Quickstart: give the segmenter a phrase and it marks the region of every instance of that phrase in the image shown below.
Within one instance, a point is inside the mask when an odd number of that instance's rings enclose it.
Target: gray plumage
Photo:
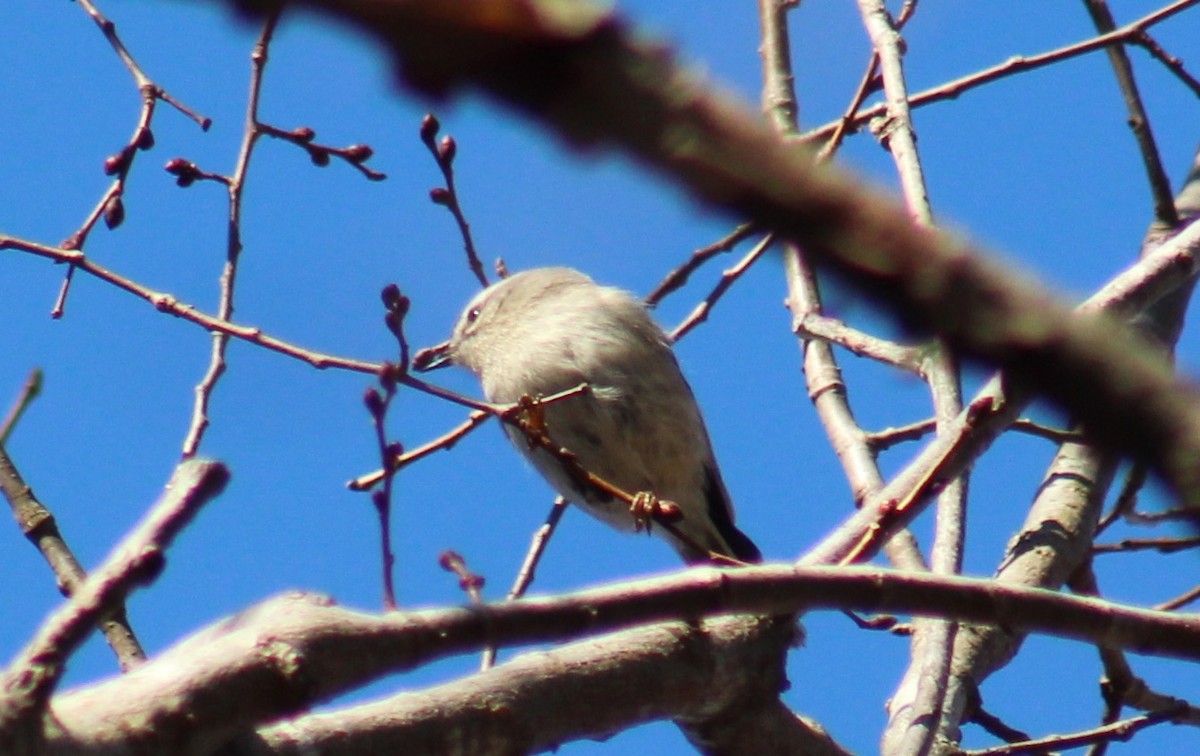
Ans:
[[[700,412],[665,335],[638,300],[620,289],[601,286],[570,268],[541,268],[518,273],[485,289],[467,305],[449,341],[418,359],[418,370],[454,363],[469,369],[479,377],[489,402],[512,403],[524,396],[545,397],[587,382],[589,392],[543,405],[547,429],[554,443],[571,451],[584,468],[630,493],[649,492],[678,504],[684,518],[674,526],[706,550],[745,561],[761,559],[756,546],[733,524],[733,512]],[[598,518],[624,531],[635,526],[626,504],[589,487],[581,491],[558,459],[544,449],[532,449],[519,429],[506,425],[507,436],[558,492]],[[654,527],[687,562],[703,561],[709,556],[659,527]]]

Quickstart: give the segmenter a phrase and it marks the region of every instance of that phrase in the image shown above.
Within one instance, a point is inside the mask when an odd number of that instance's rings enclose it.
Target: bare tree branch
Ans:
[[[254,726],[284,717],[371,680],[490,644],[503,645],[578,638],[640,623],[736,612],[787,615],[801,607],[896,611],[990,623],[1081,639],[1109,647],[1137,648],[1138,652],[1200,660],[1200,623],[1193,617],[1117,605],[1111,602],[998,584],[993,581],[858,567],[797,569],[785,565],[725,570],[705,568],[554,597],[494,603],[476,607],[399,612],[376,616],[339,608],[318,597],[290,594],[275,598],[203,630],[129,674],[57,696],[52,704],[58,726],[49,734],[54,748],[86,739],[95,746],[118,742],[152,751],[162,742],[212,748]],[[740,618],[729,626],[769,628],[785,643],[792,633],[792,622]],[[611,645],[593,659],[611,659],[626,653],[641,654],[646,636],[633,630],[624,652]],[[541,655],[520,663],[542,667],[541,674],[563,671],[557,660]],[[671,668],[684,676],[704,667],[685,652]],[[633,687],[626,694],[645,702],[658,699],[659,690]],[[779,645],[746,649],[748,653],[767,653],[771,664],[780,664]],[[755,684],[738,667],[736,653],[727,667],[745,684]],[[691,631],[677,624],[665,626],[674,638]],[[474,678],[485,692],[497,677]],[[156,723],[154,728],[130,727],[132,721]],[[766,677],[766,689],[776,696],[776,684]],[[327,720],[311,720],[315,728],[328,728]],[[457,688],[469,696],[473,682]],[[706,622],[705,637],[717,634]],[[568,679],[559,683],[578,692]],[[597,731],[576,731],[581,738]],[[503,666],[488,674],[506,674]]]
[[[162,570],[166,549],[204,504],[220,494],[228,479],[228,471],[216,462],[193,460],[178,465],[163,495],[146,517],[118,546],[104,564],[80,585],[65,604],[45,621],[35,636],[7,667],[0,678],[0,748],[7,753],[40,753],[44,736],[42,724],[49,698],[60,681],[67,660],[86,638],[100,619],[126,597],[136,586],[153,581]]]
[[[1056,63],[1113,46],[1130,43],[1138,44],[1146,30],[1195,5],[1199,0],[1177,0],[1106,34],[1036,55],[1014,56],[1002,63],[912,95],[909,99],[910,107],[919,107],[941,101],[955,99],[971,89],[1014,75]],[[845,119],[829,123],[805,133],[800,137],[806,141],[829,139],[839,129],[856,128],[886,113],[888,105],[880,104],[857,112],[850,120],[849,126],[845,125]]]
[[[42,555],[53,573],[60,592],[69,597],[75,594],[86,579],[86,574],[58,528],[55,516],[37,497],[22,476],[4,447],[0,443],[0,492],[9,503],[15,520],[25,536]],[[132,669],[144,661],[147,656],[128,621],[123,601],[118,601],[105,611],[98,624],[107,642],[116,655],[122,670]]]

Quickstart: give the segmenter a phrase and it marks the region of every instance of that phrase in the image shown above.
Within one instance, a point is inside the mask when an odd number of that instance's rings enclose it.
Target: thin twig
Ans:
[[[468,415],[467,419],[446,433],[422,445],[396,455],[390,460],[386,469],[398,470],[436,451],[450,449],[462,438],[493,415],[482,410],[474,410]],[[385,468],[363,475],[347,482],[347,487],[353,491],[363,491],[371,489],[382,481],[385,475]]]
[[[116,32],[116,25],[101,13],[92,0],[79,0],[79,4],[95,22],[133,77],[139,90],[149,87],[155,88],[155,97],[164,101],[195,122],[206,132],[211,125],[211,119],[201,115],[181,103],[159,87],[147,76],[120,39]]]
[[[1093,545],[1092,554],[1105,554],[1151,550],[1166,554],[1174,553],[1200,547],[1200,536],[1185,537],[1142,538],[1135,538],[1125,539],[1115,543],[1098,543]]]
[[[985,710],[980,706],[976,706],[967,720],[979,726],[990,734],[1009,743],[1026,741],[1031,740],[1031,736],[1026,732],[1010,726],[997,716]]]
[[[1120,45],[1107,46],[1106,52],[1124,100],[1128,115],[1128,123],[1138,144],[1153,199],[1155,219],[1166,228],[1178,227],[1180,219],[1176,208],[1172,190],[1153,133],[1150,121],[1141,97],[1125,47]],[[1116,23],[1108,6],[1107,0],[1084,0],[1084,4],[1098,32],[1103,34],[1111,32],[1116,28]]]
[[[1138,495],[1148,479],[1148,470],[1145,464],[1135,461],[1126,474],[1124,482],[1111,511],[1100,520],[1097,527],[1096,536],[1102,534],[1119,518],[1130,520],[1134,519]]]
[[[1130,43],[1144,48],[1150,55],[1161,63],[1198,97],[1200,97],[1200,80],[1187,71],[1181,59],[1168,53],[1147,32],[1142,32],[1131,39]]]
[[[931,418],[901,426],[888,428],[867,434],[867,442],[878,451],[883,451],[901,443],[919,440],[936,429],[936,421]],[[1071,442],[1080,442],[1085,438],[1084,434],[1074,430],[1055,428],[1024,418],[1018,418],[1009,426],[1012,430],[1052,441],[1059,444]]]
[[[1179,0],[1133,21],[1112,32],[1032,56],[1013,56],[1004,62],[912,95],[908,100],[909,105],[915,108],[942,101],[955,99],[966,92],[989,83],[1030,70],[1057,63],[1113,45],[1125,44],[1136,39],[1138,34],[1200,2],[1200,0]],[[843,121],[839,119],[801,134],[797,138],[803,141],[827,140],[840,128],[856,129],[887,112],[887,104],[879,104],[857,113],[847,127],[842,126]]]
[[[536,573],[536,569],[544,552],[568,505],[567,500],[561,496],[557,496],[543,524],[535,533],[531,540],[530,547],[507,596],[508,600],[514,600],[523,596],[532,583]]]
[[[1013,422],[1011,427],[1014,431],[1049,440],[1059,444],[1072,443],[1081,443],[1086,439],[1086,435],[1078,430],[1051,427],[1026,418],[1019,418]]]
[[[367,373],[378,373],[383,364],[345,358],[305,349],[263,333],[259,328],[238,324],[206,314],[166,293],[149,288],[96,263],[79,251],[66,250],[0,234],[0,249],[18,249],[57,262],[73,265],[82,271],[149,303],[157,310],[193,323],[211,331],[219,331],[233,337],[302,361],[319,369],[335,368]]]
[[[0,448],[5,445],[20,419],[31,404],[40,394],[43,382],[43,374],[40,368],[34,368],[30,372],[18,395],[4,419],[0,423]]]
[[[868,358],[918,376],[923,376],[926,350],[919,347],[907,346],[869,334],[849,326],[842,321],[813,311],[808,311],[793,319],[793,331],[802,338],[819,340],[842,347],[856,356]]]
[[[379,521],[383,598],[383,606],[388,612],[398,608],[395,593],[394,572],[395,558],[391,545],[391,517],[393,498],[393,486],[396,469],[387,469],[382,478],[383,485],[371,495],[371,499]],[[384,390],[382,396],[376,388],[370,387],[364,392],[364,403],[371,417],[376,442],[380,457],[384,464],[404,450],[398,442],[391,443],[387,440],[385,423],[388,410],[396,393],[396,384],[385,373],[380,376],[379,382]]]
[[[1195,508],[1184,506],[1157,512],[1151,512],[1133,511],[1128,513],[1125,518],[1130,524],[1141,525],[1156,525],[1164,523],[1172,523],[1181,522],[1196,525],[1200,524],[1198,517],[1200,513],[1196,512]]]
[[[456,222],[462,238],[469,268],[483,287],[487,287],[489,283],[475,245],[468,221],[462,209],[454,174],[454,161],[457,154],[457,145],[452,136],[446,135],[440,140],[436,140],[441,124],[431,112],[423,118],[420,128],[420,137],[434,158],[445,181],[445,187],[437,187],[430,191],[430,199],[436,204],[446,207]]]
[[[309,127],[303,126],[290,130],[282,129],[269,124],[256,122],[254,126],[262,135],[288,142],[306,151],[314,165],[321,167],[329,165],[331,158],[336,157],[357,170],[371,181],[381,181],[387,178],[386,174],[373,169],[365,163],[374,155],[374,151],[369,145],[355,144],[341,148],[315,142],[316,132]]]
[[[1139,731],[1153,725],[1170,721],[1178,713],[1173,710],[1165,710],[1134,717],[1107,725],[1067,735],[1052,736],[984,749],[960,751],[961,756],[1011,756],[1017,754],[1040,753],[1061,749],[1079,747],[1102,741],[1128,741]]]
[[[104,162],[104,174],[116,177],[84,221],[61,245],[64,249],[83,249],[89,235],[100,219],[104,218],[107,228],[114,229],[121,225],[125,217],[123,196],[129,173],[139,152],[150,149],[154,144],[154,139],[150,128],[157,102],[152,84],[140,88],[143,103],[130,140]],[[65,306],[65,291],[61,291],[51,317],[60,317]]]
[[[392,547],[391,534],[391,515],[393,510],[394,480],[399,467],[390,466],[389,462],[404,453],[401,442],[389,442],[386,430],[387,415],[397,392],[396,376],[408,371],[410,363],[408,342],[404,329],[404,321],[411,306],[411,300],[402,294],[394,283],[383,287],[381,298],[386,310],[385,324],[397,342],[399,360],[397,364],[381,371],[377,381],[383,393],[371,386],[364,392],[364,404],[370,414],[380,461],[383,466],[382,487],[372,493],[371,499],[379,521],[384,610],[392,611],[398,608],[395,589],[394,569],[396,561]]]
[[[758,229],[753,223],[743,223],[721,238],[710,244],[694,251],[688,261],[669,272],[657,286],[645,297],[644,302],[648,308],[654,308],[669,294],[685,285],[693,273],[709,260],[717,255],[731,251],[741,242],[753,235]]]
[[[1188,591],[1180,595],[1169,600],[1156,605],[1152,608],[1159,611],[1175,611],[1195,601],[1200,598],[1200,585],[1197,585]]]
[[[255,147],[261,137],[267,136],[286,141],[306,151],[316,166],[328,166],[331,156],[343,160],[372,181],[382,180],[387,176],[364,165],[375,153],[369,145],[357,144],[342,149],[313,142],[316,134],[311,128],[303,127],[287,131],[263,122],[259,117],[261,97],[271,41],[280,18],[281,8],[276,8],[267,18],[252,51],[250,84],[241,143],[233,172],[228,176],[204,171],[191,162],[178,157],[167,164],[166,170],[176,176],[177,184],[184,188],[199,180],[211,180],[224,186],[228,196],[228,211],[226,257],[220,278],[220,293],[217,318],[228,323],[233,317],[236,285],[240,256],[243,249],[242,224],[244,188]],[[208,409],[212,394],[226,369],[226,352],[230,334],[221,330],[214,330],[208,368],[195,389],[192,419],[182,446],[182,454],[186,458],[196,454],[209,423]]]
[[[834,130],[822,144],[816,156],[817,161],[827,161],[833,157],[844,141],[855,121],[856,116],[867,98],[879,89],[878,71],[879,63],[878,53],[872,50],[872,56],[864,73],[841,118],[837,121]]]
[[[878,78],[880,59],[878,51],[872,48],[872,55],[858,86],[835,131],[821,147],[817,154],[817,160],[822,161],[830,159],[837,151],[845,137],[854,117],[868,96],[879,89],[880,83]],[[917,7],[917,0],[905,0],[895,21],[896,30],[902,29],[915,12]]]
[[[710,311],[727,291],[772,245],[775,239],[774,234],[767,234],[740,260],[733,266],[723,271],[716,286],[669,335],[672,342],[677,342],[697,326],[706,320]]]
[[[116,177],[86,219],[61,245],[65,249],[82,250],[89,234],[102,217],[108,228],[114,229],[122,223],[125,217],[123,195],[128,174],[137,153],[154,147],[154,139],[151,126],[157,101],[164,101],[195,122],[206,132],[211,125],[211,119],[200,115],[177,100],[147,76],[116,33],[116,25],[101,12],[92,0],[80,0],[79,5],[92,18],[133,78],[142,100],[142,106],[131,138],[118,152],[106,159],[104,166],[105,173]],[[51,313],[51,318],[61,318],[65,311],[66,301],[76,268],[69,264]]]
[[[560,495],[555,498],[553,505],[544,522],[533,535],[529,548],[505,600],[515,600],[523,596],[533,581],[539,564],[547,546],[568,506],[567,500]],[[495,646],[488,646],[484,650],[481,660],[481,670],[489,669],[494,665],[497,651]]]
[[[224,181],[228,195],[229,218],[227,226],[226,258],[220,279],[220,292],[217,317],[223,321],[230,321],[233,316],[235,288],[240,254],[243,248],[241,232],[243,187],[255,144],[262,133],[258,127],[258,108],[271,39],[280,17],[280,10],[268,15],[251,54],[251,81],[241,145],[234,172]],[[208,368],[195,388],[192,418],[182,446],[182,457],[188,458],[196,454],[209,423],[208,409],[212,394],[226,369],[225,355],[230,335],[214,330]]]
[[[865,442],[873,449],[877,451],[883,451],[901,443],[919,440],[934,432],[937,427],[937,422],[933,417],[900,426],[886,428],[882,430],[865,434]]]

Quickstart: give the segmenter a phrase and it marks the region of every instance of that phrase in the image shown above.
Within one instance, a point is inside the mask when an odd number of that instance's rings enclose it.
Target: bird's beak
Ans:
[[[450,342],[448,341],[437,345],[419,350],[412,359],[412,368],[419,372],[426,372],[453,364]]]

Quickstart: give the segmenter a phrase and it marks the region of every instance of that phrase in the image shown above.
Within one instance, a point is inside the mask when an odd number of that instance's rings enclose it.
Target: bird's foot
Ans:
[[[654,493],[647,491],[641,491],[634,494],[630,502],[629,510],[634,522],[635,533],[645,530],[649,534],[653,522],[666,523],[673,523],[682,519],[682,513],[678,505],[671,501],[659,499]]]

